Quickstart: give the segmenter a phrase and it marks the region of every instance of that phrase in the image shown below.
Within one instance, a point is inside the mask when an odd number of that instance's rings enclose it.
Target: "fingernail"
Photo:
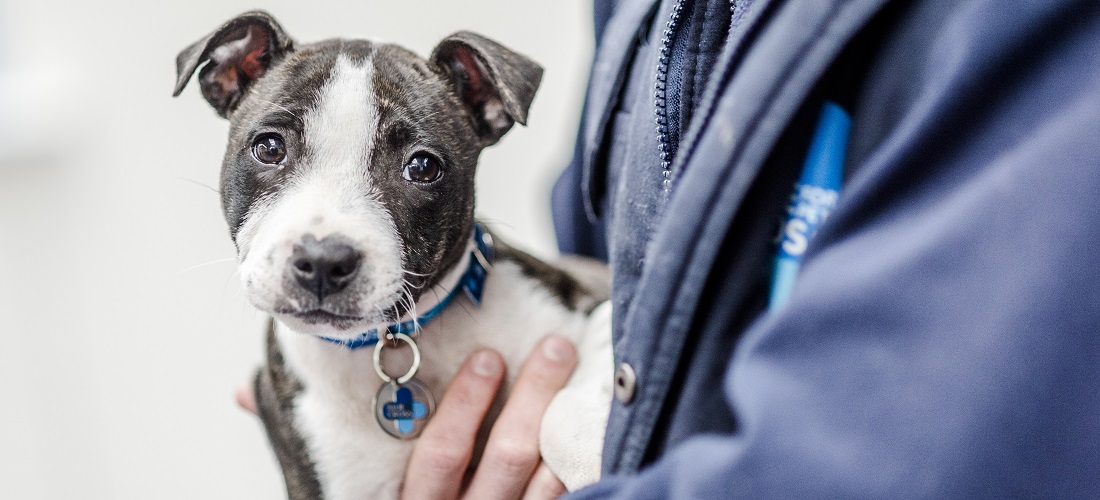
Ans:
[[[501,370],[501,364],[498,357],[487,351],[481,351],[476,353],[472,361],[472,368],[475,374],[484,377],[493,377],[499,374]]]
[[[572,362],[575,356],[575,351],[571,343],[560,337],[553,336],[547,339],[543,344],[542,350],[545,356],[550,360],[559,363],[565,363]]]

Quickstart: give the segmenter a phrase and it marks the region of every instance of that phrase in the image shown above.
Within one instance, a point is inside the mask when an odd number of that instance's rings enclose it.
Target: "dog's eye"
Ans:
[[[255,158],[259,161],[266,164],[282,164],[285,160],[287,156],[287,150],[283,138],[276,134],[264,134],[256,139],[252,146],[252,151]]]
[[[425,154],[417,154],[411,158],[409,162],[404,166],[403,173],[404,179],[411,182],[422,183],[430,183],[439,179],[442,175],[442,170],[439,162],[435,157]]]

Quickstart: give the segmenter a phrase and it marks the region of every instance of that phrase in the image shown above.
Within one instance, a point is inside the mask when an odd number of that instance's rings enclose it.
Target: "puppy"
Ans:
[[[480,150],[497,142],[517,122],[524,124],[543,70],[531,60],[477,34],[462,31],[442,40],[426,60],[394,44],[338,39],[298,45],[273,17],[263,12],[249,12],[230,20],[178,54],[175,95],[179,95],[197,69],[202,96],[231,125],[221,173],[222,207],[237,251],[243,287],[250,302],[273,317],[267,340],[267,363],[255,378],[256,400],[292,499],[396,498],[415,438],[462,362],[477,348],[490,347],[502,354],[512,375],[540,339],[552,333],[568,336],[578,348],[579,367],[544,415],[540,440],[544,462],[572,489],[596,481],[611,394],[612,366],[606,269],[590,262],[551,265],[506,245],[474,220],[474,175]],[[499,411],[499,400],[481,435]]]

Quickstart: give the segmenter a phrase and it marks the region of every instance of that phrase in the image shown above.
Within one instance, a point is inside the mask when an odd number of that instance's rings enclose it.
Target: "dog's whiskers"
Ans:
[[[420,290],[424,287],[426,283],[418,285],[415,285],[406,279],[401,280],[404,282],[405,286],[411,290],[415,290],[419,291]]]
[[[215,264],[223,263],[228,262],[232,262],[236,261],[236,257],[228,257],[230,258],[217,259],[209,262],[197,264],[180,271],[179,274],[183,274],[194,270]]]
[[[401,318],[400,311],[397,302],[395,302],[392,307],[394,311],[395,317],[395,321],[399,322]]]
[[[461,307],[466,314],[467,316],[472,317],[473,315],[473,311],[464,303],[458,303],[459,307]]]
[[[414,323],[414,327],[416,331],[420,330],[421,326],[419,323],[419,315],[416,307],[416,303],[413,299],[413,296],[406,283],[406,286],[402,287],[402,291],[405,296],[408,303],[408,307],[411,312]]]
[[[221,194],[219,190],[209,185],[199,181],[181,176],[177,176],[176,179],[178,180],[187,182],[208,189],[216,194]]]
[[[240,278],[240,272],[239,268],[235,268],[233,273],[227,277],[225,282],[223,286],[222,295],[223,299],[225,296],[225,294],[229,287],[231,280],[235,277]]]
[[[378,318],[384,319],[385,315],[384,311],[382,307],[376,304],[375,303],[374,308]]]

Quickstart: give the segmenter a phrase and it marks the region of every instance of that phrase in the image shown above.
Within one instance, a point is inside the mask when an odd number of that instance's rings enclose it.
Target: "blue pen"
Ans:
[[[781,309],[788,300],[798,272],[802,258],[810,240],[835,206],[843,181],[844,165],[851,123],[851,118],[841,106],[831,101],[826,101],[824,105],[798,182],[791,197],[787,218],[781,231],[769,301],[769,312]]]

